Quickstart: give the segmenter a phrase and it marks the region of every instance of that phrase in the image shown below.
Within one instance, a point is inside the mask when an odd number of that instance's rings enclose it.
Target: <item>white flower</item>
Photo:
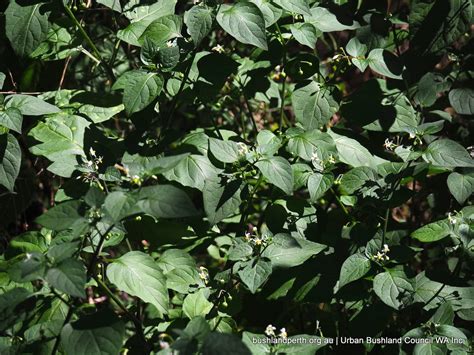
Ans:
[[[200,271],[199,274],[200,279],[204,281],[206,284],[209,280],[209,275],[208,271],[205,267],[201,266],[199,268]]]
[[[387,244],[384,244],[383,247],[383,252],[386,253],[390,251],[390,250]]]
[[[383,145],[385,149],[390,150],[394,150],[397,146],[394,142],[394,141],[387,138],[388,139],[385,139],[384,145]]]
[[[267,326],[265,330],[265,334],[268,336],[275,336],[275,333],[276,327],[272,326],[274,325],[271,325],[271,324]]]
[[[455,224],[457,223],[457,218],[450,213],[448,213],[448,219],[449,223],[454,225]]]
[[[328,162],[331,164],[335,164],[336,162],[336,160],[332,154],[328,157]]]
[[[238,146],[238,152],[240,155],[244,155],[248,152],[248,148],[246,144],[242,142],[238,142],[237,144]]]
[[[89,154],[93,157],[97,156],[96,155],[96,151],[91,147],[89,150]]]
[[[202,1],[200,0],[193,0],[193,4],[196,5],[200,3]]]
[[[281,328],[280,331],[279,336],[284,339],[286,339],[288,335],[285,328]]]
[[[311,161],[314,167],[319,171],[323,171],[324,169],[324,163],[319,157],[317,152],[314,152],[311,157]]]
[[[219,44],[218,44],[212,48],[212,51],[219,53],[221,53],[225,52],[225,51],[224,47]]]
[[[166,42],[166,46],[169,48],[174,46],[174,45],[173,41],[170,40]]]

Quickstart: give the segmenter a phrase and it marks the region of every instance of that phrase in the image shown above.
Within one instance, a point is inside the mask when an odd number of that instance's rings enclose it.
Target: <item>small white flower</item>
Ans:
[[[238,142],[237,144],[238,146],[238,152],[240,155],[244,155],[248,152],[248,148],[246,144],[242,142]]]
[[[92,167],[94,164],[94,162],[92,161],[87,161],[87,165],[88,167]]]
[[[455,224],[457,223],[457,218],[450,213],[448,213],[448,219],[449,223],[454,225]]]
[[[223,46],[219,44],[218,44],[212,48],[212,51],[219,53],[221,53],[225,52],[225,50]]]
[[[336,162],[336,160],[332,154],[328,157],[328,162],[331,164],[335,164]]]
[[[209,280],[209,275],[208,271],[205,267],[201,266],[199,268],[200,271],[199,274],[200,279],[204,281],[206,284]]]
[[[166,42],[166,46],[169,48],[174,46],[174,45],[173,41],[170,40]]]
[[[411,139],[415,139],[416,137],[416,135],[412,132],[410,133],[409,134],[409,138]]]
[[[394,141],[387,138],[388,139],[385,139],[384,145],[383,145],[385,149],[390,150],[394,150],[397,146],[394,142]]]
[[[200,0],[193,0],[193,4],[196,5],[200,3],[202,1]]]
[[[288,335],[285,328],[281,328],[280,331],[279,336],[284,339],[286,339]]]
[[[384,244],[383,247],[383,252],[386,253],[390,251],[390,250],[387,244]]]
[[[96,155],[96,151],[91,147],[89,150],[89,154],[93,157],[97,156]]]
[[[265,334],[268,336],[275,336],[275,333],[276,327],[272,326],[274,325],[271,325],[271,324],[267,326],[265,330]]]

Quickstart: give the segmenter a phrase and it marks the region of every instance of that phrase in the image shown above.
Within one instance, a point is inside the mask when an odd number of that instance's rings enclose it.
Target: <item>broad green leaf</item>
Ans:
[[[95,123],[99,123],[104,122],[116,115],[124,110],[124,105],[122,104],[106,107],[97,106],[89,104],[83,104],[78,110],[79,113],[86,116]]]
[[[18,176],[20,170],[21,160],[22,155],[20,146],[18,142],[14,136],[8,133],[9,134],[0,134],[0,185],[6,187],[11,193],[14,189],[15,181]]]
[[[338,20],[337,16],[328,9],[323,7],[313,7],[310,11],[312,16],[305,16],[305,22],[311,23],[317,27],[320,31],[325,32],[341,31],[359,28],[360,24],[356,21],[351,19],[345,19],[343,23]]]
[[[368,65],[368,62],[366,58],[367,49],[367,45],[361,42],[357,37],[353,37],[346,45],[346,51],[351,57],[352,55],[351,62],[362,72],[364,72]]]
[[[78,320],[65,325],[61,332],[61,344],[66,354],[85,355],[106,355],[119,354],[125,335],[125,324],[116,316],[111,312],[106,310],[90,314],[81,316]]]
[[[165,278],[157,262],[151,256],[139,251],[132,251],[122,256],[109,265],[107,269],[107,277],[118,289],[138,297],[144,301],[152,304],[162,313],[167,313],[169,305],[169,298]]]
[[[23,119],[23,117],[20,110],[16,108],[12,107],[10,107],[3,111],[0,111],[0,126],[3,126],[16,132],[21,134],[22,125]]]
[[[454,172],[448,176],[447,183],[450,192],[455,198],[458,203],[462,205],[474,192],[474,174],[462,174]]]
[[[197,316],[201,316],[205,317],[210,311],[213,307],[213,303],[209,302],[207,299],[209,296],[209,289],[203,288],[194,293],[188,294],[185,298],[183,304],[183,311],[186,316],[191,319]]]
[[[43,279],[46,266],[46,260],[43,254],[34,252],[26,254],[23,259],[10,265],[8,272],[11,279],[16,282],[30,282],[39,279]]]
[[[6,97],[6,103],[5,107],[8,108],[13,107],[18,109],[24,115],[34,116],[38,116],[48,114],[56,113],[60,112],[59,108],[51,104],[50,104],[39,98],[34,96],[20,94],[11,95]]]
[[[404,299],[410,296],[406,293],[410,293],[414,291],[412,284],[409,282],[404,274],[396,271],[388,271],[377,274],[375,277],[373,284],[374,290],[377,295],[384,303],[393,308],[400,309],[404,304]]]
[[[261,258],[255,259],[245,262],[239,262],[233,267],[236,267],[238,271],[237,272],[239,276],[242,281],[249,289],[252,294],[256,293],[258,288],[268,279],[272,272],[272,264],[269,260]]]
[[[300,265],[313,256],[318,254],[327,248],[327,246],[307,240],[306,239],[293,237],[287,234],[279,233],[273,237],[272,241],[261,255],[268,258],[271,262],[273,268],[287,268]]]
[[[474,160],[463,146],[453,140],[447,139],[439,139],[429,144],[429,145],[423,155],[424,160],[434,165],[448,168],[461,167],[474,167]]]
[[[275,0],[275,3],[284,9],[291,13],[292,13],[311,16],[311,13],[309,5],[309,1],[305,0]]]
[[[117,37],[126,42],[133,45],[140,46],[139,39],[150,23],[159,18],[169,15],[173,15],[175,12],[175,6],[178,0],[161,0],[156,2],[143,4],[140,0],[130,0],[123,8],[123,14],[132,22],[126,28],[117,32]]]
[[[174,269],[187,266],[188,267],[196,268],[196,263],[189,253],[183,250],[179,249],[168,249],[162,254],[158,260],[158,265],[163,271],[165,275]]]
[[[34,253],[32,252],[40,253],[45,253],[48,249],[47,242],[45,236],[37,232],[26,232],[11,239],[5,253],[5,258],[8,259],[23,253]]]
[[[256,165],[268,182],[276,186],[285,192],[286,194],[291,195],[293,191],[293,186],[294,182],[293,173],[291,166],[287,160],[279,156],[274,157],[266,158],[257,162]]]
[[[469,115],[474,115],[474,90],[471,88],[458,88],[450,91],[449,94],[449,101],[451,105],[455,110],[458,114]]]
[[[12,0],[5,12],[5,33],[10,43],[16,54],[20,57],[27,57],[33,52],[46,37],[50,25],[48,19],[49,14],[44,3],[26,3],[16,0]]]
[[[228,257],[229,260],[235,261],[240,260],[244,260],[251,256],[253,252],[253,250],[252,246],[248,242],[241,238],[235,238],[234,243],[229,250]]]
[[[315,26],[310,23],[296,23],[292,25],[291,24],[290,29],[292,34],[295,38],[300,44],[305,45],[313,49],[315,48],[317,39],[320,35],[322,33],[318,31]]]
[[[307,183],[308,189],[310,196],[310,201],[314,203],[321,197],[330,189],[334,182],[334,176],[331,174],[314,173],[309,176]]]
[[[285,132],[289,140],[287,146],[287,151],[305,160],[310,161],[312,160],[315,154],[317,154],[318,158],[322,160],[327,160],[330,156],[337,157],[337,150],[333,138],[328,133],[317,130],[311,130],[307,131],[297,128],[292,128]]]
[[[372,155],[365,147],[356,140],[336,133],[332,131],[328,131],[334,140],[339,156],[339,160],[353,167],[366,166],[374,168],[379,164],[386,162],[386,161],[382,159]]]
[[[377,73],[393,79],[402,79],[401,75],[404,69],[403,65],[398,57],[392,53],[386,50],[379,48],[371,50],[367,58],[368,63],[370,68]]]
[[[266,342],[267,337],[263,334],[258,334],[245,331],[242,334],[242,341],[251,351],[252,355],[265,354],[270,354],[272,350],[270,348],[271,344]]]
[[[193,216],[197,215],[198,213],[192,201],[184,191],[172,185],[156,185],[142,188],[139,192],[137,207],[143,212],[157,218],[179,218]]]
[[[265,22],[265,27],[269,27],[279,20],[283,13],[283,11],[279,8],[273,5],[271,1],[269,0],[251,0],[252,4],[253,3],[259,8],[263,15]]]
[[[46,280],[50,286],[60,291],[76,297],[85,298],[86,272],[83,262],[75,259],[69,258],[49,269],[46,274]]]
[[[415,102],[424,107],[429,107],[433,105],[436,101],[441,93],[449,89],[451,83],[441,75],[437,73],[429,72],[422,77],[418,83],[417,90],[414,97]]]
[[[213,156],[222,162],[227,163],[233,163],[239,160],[242,156],[239,145],[235,142],[231,141],[224,141],[219,139],[213,138],[209,138],[209,149]]]
[[[120,77],[114,85],[112,89],[124,89],[123,98],[123,102],[127,116],[142,110],[152,103],[159,95],[163,87],[163,78],[159,74],[142,70],[133,70]]]
[[[191,266],[189,265],[181,265],[174,268],[166,273],[166,287],[175,291],[182,294],[186,294],[194,292],[199,288],[204,286],[204,282],[200,277],[196,265]]]
[[[108,194],[104,202],[104,208],[107,215],[113,222],[117,222],[124,218],[141,212],[141,209],[137,205],[137,196],[133,194],[122,191],[115,191]]]
[[[202,40],[208,35],[212,28],[213,18],[213,14],[211,9],[207,6],[195,5],[190,10],[185,13],[184,18],[184,22],[187,26],[187,30],[193,41],[195,46],[199,45]]]
[[[203,354],[212,355],[228,354],[237,355],[251,355],[250,351],[244,343],[235,335],[216,332],[211,332],[205,339],[202,348]]]
[[[430,321],[435,322],[433,323],[452,325],[455,317],[453,309],[450,302],[448,301],[447,301],[441,304],[441,305],[433,315],[430,319]]]
[[[340,189],[344,194],[351,195],[362,187],[368,182],[375,182],[378,178],[377,174],[373,169],[369,167],[361,166],[352,169],[348,172],[344,174],[341,180],[340,185]]]
[[[268,50],[265,28],[265,21],[262,13],[256,5],[250,2],[239,2],[232,5],[225,4],[221,5],[220,9],[216,17],[217,21],[222,28],[237,40],[245,44],[250,44],[265,50]]]
[[[418,229],[411,234],[412,237],[421,241],[422,242],[432,242],[440,240],[448,236],[451,232],[451,228],[449,223],[447,219],[444,219],[439,221],[430,223]]]
[[[181,36],[181,29],[183,20],[181,16],[175,15],[169,15],[160,18],[150,23],[142,35],[139,40],[142,45],[145,39],[151,40],[151,41],[159,46],[166,46],[166,42],[170,40]]]
[[[420,343],[416,344],[413,350],[413,355],[445,355],[447,351],[446,346],[447,345],[435,343],[431,338],[432,342],[426,343]]]
[[[339,288],[341,288],[347,284],[351,282],[355,281],[361,278],[366,275],[369,271],[371,267],[371,261],[365,255],[361,253],[357,253],[352,255],[346,259],[342,265],[339,278]]]
[[[203,192],[204,208],[210,224],[215,224],[228,217],[237,212],[242,201],[241,197],[242,189],[242,182],[239,180],[235,180],[223,182],[211,180],[206,180]]]
[[[86,120],[79,116],[62,113],[50,116],[46,118],[44,122],[39,122],[34,128],[30,130],[29,135],[42,143],[31,147],[30,150],[33,154],[45,156],[54,163],[48,167],[48,170],[62,177],[70,177],[78,164],[78,156],[84,157],[83,144],[85,130],[91,124]]]
[[[267,156],[272,156],[277,153],[279,149],[282,145],[282,141],[281,137],[276,136],[274,133],[268,130],[261,130],[258,134],[256,139],[257,141],[257,147],[256,151],[260,154]]]
[[[176,181],[183,185],[195,188],[202,191],[207,180],[215,179],[219,171],[218,169],[214,167],[207,157],[196,155],[189,155],[180,161],[174,168],[163,173],[163,175],[167,180]]]
[[[333,89],[328,87],[323,87],[318,82],[312,81],[302,86],[298,87],[292,94],[292,101],[296,118],[306,130],[318,129],[322,126],[326,125],[333,114],[337,112],[339,108],[339,104],[334,97]]]
[[[122,7],[120,3],[120,0],[97,0],[98,3],[103,5],[111,9],[120,13],[122,12]]]
[[[46,228],[53,230],[59,231],[68,229],[76,223],[76,222],[84,220],[80,213],[81,201],[77,200],[72,200],[61,203],[55,206],[37,218],[36,222]]]

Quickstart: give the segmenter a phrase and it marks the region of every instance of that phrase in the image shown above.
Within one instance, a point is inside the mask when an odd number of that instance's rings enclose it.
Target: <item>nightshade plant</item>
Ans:
[[[471,329],[474,318],[474,209],[471,198],[474,187],[473,135],[474,71],[471,0],[326,0],[255,0],[234,2],[158,0],[7,0],[0,3],[0,237],[0,353],[5,354],[307,354],[320,353],[467,354],[473,350]],[[339,337],[433,340],[422,343],[337,345],[327,340]],[[299,340],[297,344],[269,343],[264,339]]]

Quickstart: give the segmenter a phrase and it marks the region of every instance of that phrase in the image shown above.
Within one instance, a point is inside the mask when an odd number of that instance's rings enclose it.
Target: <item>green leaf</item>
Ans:
[[[392,53],[386,50],[379,48],[371,50],[367,58],[368,63],[370,68],[377,73],[393,79],[402,79],[401,75],[404,68],[398,57]]]
[[[0,185],[6,187],[9,191],[13,192],[15,184],[15,181],[18,176],[20,170],[21,160],[21,150],[20,146],[18,142],[14,136],[10,134],[2,134],[0,137]]]
[[[292,13],[311,16],[311,13],[308,1],[306,0],[275,0],[275,3],[287,11],[291,13]]]
[[[178,182],[184,186],[192,187],[202,191],[207,180],[216,179],[219,170],[213,166],[207,157],[196,155],[188,155],[183,159],[172,169],[163,173],[164,177],[169,180]]]
[[[123,8],[123,14],[132,22],[126,28],[117,32],[117,37],[126,42],[133,45],[140,46],[139,39],[150,23],[162,17],[169,15],[173,15],[175,12],[175,6],[178,0],[162,0],[152,3],[141,4],[143,3],[139,0],[130,0]]]
[[[255,294],[257,290],[268,278],[272,272],[272,264],[269,260],[261,258],[253,259],[246,262],[239,262],[233,267],[236,267],[238,271],[238,274],[243,283],[247,286],[252,294]]]
[[[439,221],[430,223],[418,229],[411,234],[412,237],[422,242],[432,242],[440,240],[448,236],[451,232],[451,227],[447,219],[444,219]]]
[[[447,183],[449,190],[459,204],[462,205],[474,192],[474,174],[462,174],[454,172],[448,176]]]
[[[38,116],[48,114],[56,113],[60,112],[59,108],[53,105],[46,102],[40,98],[28,95],[19,94],[15,94],[6,97],[6,103],[5,107],[8,108],[12,107],[18,109],[24,115],[34,116]]]
[[[447,301],[441,304],[441,305],[429,320],[433,322],[434,323],[452,325],[454,320],[454,312],[451,303]]]
[[[289,26],[292,34],[295,38],[300,44],[305,45],[311,48],[311,49],[315,49],[317,39],[322,34],[316,28],[315,26],[310,23],[296,23]]]
[[[50,286],[55,288],[60,291],[76,297],[85,298],[86,271],[82,262],[78,260],[69,258],[71,259],[66,259],[57,265],[49,269],[46,274],[46,280]]]
[[[283,11],[279,8],[273,5],[271,1],[269,0],[249,0],[253,3],[259,8],[263,15],[265,22],[265,27],[267,28],[269,27],[279,20],[283,13]]]
[[[251,355],[250,351],[244,343],[236,336],[232,334],[228,334],[213,332],[208,335],[205,339],[202,346],[202,350],[203,354],[210,355],[219,355],[223,354],[236,355]]]
[[[267,257],[271,262],[273,268],[287,268],[300,265],[311,257],[320,253],[327,248],[327,246],[307,240],[306,239],[293,237],[288,234],[279,233],[274,236],[271,244],[269,244],[262,254],[262,256]]]
[[[135,70],[126,73],[121,77],[119,78],[112,88],[115,90],[124,88],[123,101],[126,112],[129,116],[134,113],[142,110],[152,103],[159,95],[163,87],[163,78],[159,74],[142,70]]]
[[[95,313],[82,316],[76,321],[65,325],[61,332],[61,344],[65,353],[79,355],[92,355],[119,354],[125,335],[125,324],[111,312],[106,310]]]
[[[230,141],[224,141],[219,139],[213,138],[209,138],[209,149],[213,156],[220,161],[226,163],[233,163],[239,160],[243,156],[239,151],[239,146],[236,142]]]
[[[0,72],[0,89],[3,88],[6,76],[3,72]]]
[[[184,18],[184,22],[187,26],[187,30],[193,41],[195,46],[199,45],[202,40],[208,35],[212,28],[213,18],[213,14],[211,9],[208,6],[196,5],[189,10],[185,13]]]
[[[183,311],[186,316],[191,319],[197,316],[206,316],[210,311],[213,307],[213,303],[209,302],[207,299],[209,296],[209,289],[203,288],[194,293],[188,294],[185,298],[183,304]]]
[[[204,284],[198,273],[195,263],[193,266],[186,265],[177,267],[166,273],[166,287],[175,291],[182,294],[186,294],[194,292],[197,289],[204,286]]]
[[[387,271],[378,274],[375,276],[373,284],[374,290],[378,297],[386,304],[392,308],[399,309],[404,305],[404,299],[409,296],[406,294],[414,291],[412,284],[407,280],[405,274],[395,271]]]
[[[365,147],[356,140],[336,133],[332,131],[328,131],[334,140],[339,156],[339,160],[353,167],[366,166],[374,168],[378,165],[387,161],[372,155]]]
[[[440,94],[445,91],[449,89],[450,85],[451,85],[449,81],[445,79],[441,74],[429,72],[424,75],[419,81],[416,93],[414,97],[415,102],[424,107],[429,107],[433,105],[437,100]]]
[[[318,83],[314,81],[311,81],[293,91],[292,97],[292,101],[296,118],[306,130],[318,129],[322,126],[326,125],[333,114],[337,112],[339,108],[339,104],[335,99],[331,88],[327,87],[323,87]]]
[[[179,218],[193,216],[197,215],[198,213],[193,203],[187,194],[183,190],[171,185],[157,185],[153,186],[148,186],[141,189],[138,198],[138,206],[141,210],[143,212],[157,218]]]
[[[8,272],[11,279],[16,282],[30,282],[39,279],[43,279],[46,266],[46,260],[43,254],[39,253],[28,253],[23,259],[10,265]]]
[[[429,145],[423,155],[424,160],[434,165],[448,168],[461,167],[474,167],[474,161],[465,148],[458,143],[449,139],[439,139],[429,144]]]
[[[310,196],[310,201],[314,203],[321,197],[325,194],[324,193],[330,189],[334,182],[334,176],[331,174],[314,173],[309,176],[307,183],[308,189]]]
[[[239,41],[246,44],[250,44],[265,50],[268,50],[265,28],[265,21],[262,13],[256,5],[250,2],[239,2],[232,5],[225,4],[221,5],[220,9],[217,15],[217,21],[222,28],[232,36]]]
[[[358,22],[348,18],[344,18],[344,23],[340,22],[337,16],[328,9],[323,7],[313,7],[310,11],[312,16],[305,16],[305,22],[309,22],[316,26],[320,31],[325,32],[341,31],[359,28],[360,26]]]
[[[367,67],[369,63],[365,57],[368,49],[366,44],[360,42],[360,41],[357,37],[353,37],[346,45],[346,51],[351,57],[352,55],[351,62],[363,73]]]
[[[474,90],[470,88],[458,88],[450,91],[449,94],[449,101],[451,105],[455,110],[458,114],[469,115],[474,115]]]
[[[0,126],[3,126],[16,132],[21,134],[21,133],[23,118],[21,111],[16,108],[12,107],[11,107],[9,108],[8,108],[4,111],[0,111]]]
[[[181,32],[182,24],[183,20],[181,16],[175,15],[174,14],[162,17],[150,23],[142,35],[139,39],[140,43],[143,44],[146,38],[159,46],[166,46],[166,42],[172,39],[176,38],[181,37]]]
[[[122,256],[109,265],[107,269],[107,277],[118,289],[138,297],[144,301],[152,304],[162,313],[167,313],[169,305],[169,299],[168,292],[166,288],[166,281],[161,269],[152,257],[140,251],[132,251]]]
[[[293,186],[294,182],[293,173],[291,166],[287,160],[279,156],[274,157],[266,158],[257,162],[256,165],[268,182],[276,186],[285,192],[286,194],[291,195],[293,191]]]
[[[311,161],[316,153],[320,160],[327,160],[330,156],[337,157],[337,150],[333,138],[328,133],[317,130],[313,130],[305,131],[299,128],[292,128],[286,131],[286,134],[289,139],[287,147],[288,152],[298,156],[304,160]]]
[[[49,13],[45,9],[45,3],[35,3],[30,5],[25,4],[25,6],[21,6],[16,0],[10,2],[8,7],[5,12],[5,33],[12,47],[17,55],[21,57],[27,57],[33,52],[46,37],[49,27],[48,17]]]
[[[84,220],[80,213],[81,201],[77,200],[72,200],[61,203],[55,206],[37,218],[36,222],[46,228],[53,230],[59,231],[68,229],[72,226],[78,221]]]
[[[86,157],[83,148],[83,143],[85,130],[91,124],[86,120],[79,116],[62,113],[47,117],[44,122],[39,122],[34,128],[30,130],[29,135],[42,143],[31,147],[30,150],[33,154],[45,156],[54,163],[48,167],[48,170],[62,177],[70,177],[78,164],[78,156]]]
[[[371,266],[371,262],[365,255],[361,253],[357,253],[352,255],[346,259],[342,265],[339,278],[339,288],[341,288],[347,284],[351,282],[355,281],[361,278],[367,274],[370,270]]]
[[[98,3],[103,5],[111,9],[120,13],[122,12],[122,7],[120,3],[120,0],[97,0]]]
[[[274,134],[274,133],[268,130],[261,130],[258,134],[256,139],[257,141],[257,150],[256,148],[257,153],[261,154],[265,156],[272,156],[277,153],[282,144],[282,139]]]
[[[8,259],[23,253],[45,253],[48,249],[47,242],[45,236],[37,232],[26,232],[10,240],[8,247],[5,253],[5,258]]]
[[[204,187],[203,192],[204,208],[210,224],[215,224],[228,217],[229,217],[237,211],[242,201],[241,197],[242,189],[242,182],[239,180],[234,180],[225,182],[221,182],[212,180],[207,180]]]
[[[251,256],[253,252],[253,248],[252,247],[248,242],[241,238],[235,238],[234,243],[229,250],[228,256],[229,260],[235,261],[240,260],[244,260]]]
[[[340,185],[340,189],[344,194],[351,195],[362,187],[368,182],[372,182],[377,181],[378,177],[376,173],[373,169],[369,167],[361,166],[352,169],[348,172],[344,174],[341,180]]]

